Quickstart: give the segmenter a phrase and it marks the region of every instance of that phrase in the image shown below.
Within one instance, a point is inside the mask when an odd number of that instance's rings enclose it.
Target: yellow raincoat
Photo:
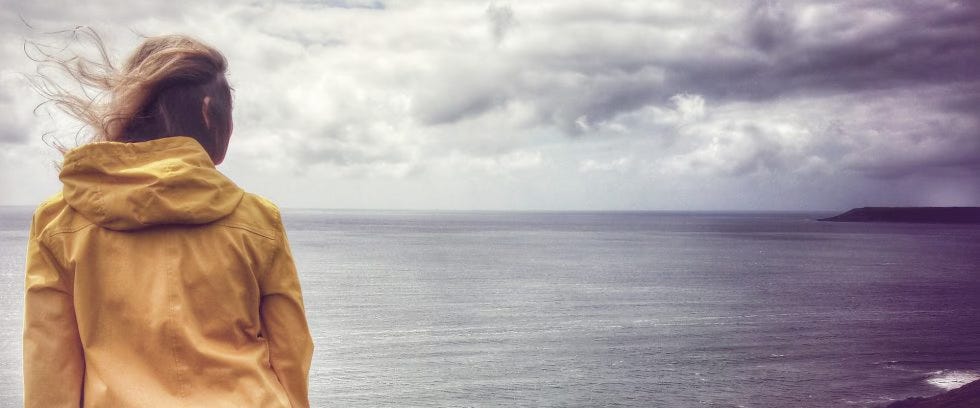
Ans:
[[[28,247],[24,339],[25,407],[308,407],[308,374],[313,347],[306,320],[299,281],[277,208],[265,199],[246,193],[216,170],[205,150],[192,138],[172,137],[139,143],[94,143],[72,150],[65,157],[61,174],[64,191],[41,205],[35,213]]]

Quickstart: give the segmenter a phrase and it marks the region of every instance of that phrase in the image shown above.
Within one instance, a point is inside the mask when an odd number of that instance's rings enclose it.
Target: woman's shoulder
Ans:
[[[93,223],[81,216],[70,207],[65,200],[61,192],[53,195],[40,203],[34,212],[33,217],[32,235],[42,237],[48,236],[60,233],[76,231],[83,228],[93,225]]]
[[[218,222],[222,224],[232,226],[247,227],[257,233],[263,234],[273,238],[278,237],[283,229],[281,214],[279,208],[271,201],[263,197],[256,194],[246,192],[235,211],[227,217]]]
[[[61,209],[68,207],[61,191],[52,195],[41,202],[34,211],[35,217],[40,216],[48,215],[60,212]]]

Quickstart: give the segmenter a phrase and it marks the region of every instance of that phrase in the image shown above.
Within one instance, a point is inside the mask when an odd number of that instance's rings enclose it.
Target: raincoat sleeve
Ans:
[[[79,336],[73,303],[73,291],[71,279],[66,277],[51,252],[38,237],[38,222],[36,216],[30,231],[26,266],[25,306],[23,339],[24,407],[79,407],[82,400],[83,379],[85,370],[82,346]]]
[[[313,351],[313,344],[306,319],[299,280],[284,229],[279,222],[278,247],[270,268],[260,281],[262,296],[260,310],[264,337],[267,339],[270,351],[270,362],[291,403],[294,408],[309,407],[308,390],[308,377]]]

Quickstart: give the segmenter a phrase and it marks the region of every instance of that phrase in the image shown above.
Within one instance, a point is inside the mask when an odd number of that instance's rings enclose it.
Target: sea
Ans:
[[[980,378],[980,225],[819,222],[831,213],[759,212],[528,212],[284,210],[284,218],[303,288],[308,316],[316,347],[310,381],[311,402],[314,407],[876,407],[905,397],[933,395]],[[21,338],[24,257],[31,207],[0,207],[0,337],[0,407],[22,405]]]

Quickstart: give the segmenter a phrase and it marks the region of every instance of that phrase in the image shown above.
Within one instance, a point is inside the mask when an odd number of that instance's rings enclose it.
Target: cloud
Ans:
[[[499,174],[528,169],[536,167],[542,164],[544,160],[541,152],[529,151],[516,151],[501,155],[488,157],[476,157],[455,152],[449,156],[441,160],[441,165],[447,166],[457,171],[477,171],[486,172],[492,174]]]
[[[794,38],[795,24],[793,14],[788,12],[783,4],[771,1],[757,1],[747,10],[746,32],[750,43],[756,48],[764,52],[772,52]]]
[[[587,159],[580,162],[579,171],[584,173],[595,172],[611,172],[624,173],[630,170],[633,160],[628,157],[621,157],[608,161],[599,161],[591,159]]]
[[[354,8],[378,10],[382,10],[386,7],[383,1],[375,0],[349,0],[305,1],[301,0],[296,3],[320,6],[343,8]]]
[[[502,42],[510,29],[517,24],[513,9],[508,5],[501,5],[491,2],[486,11],[486,15],[490,26],[490,31],[496,43]]]
[[[507,179],[492,190],[534,208],[535,202],[656,207],[659,202],[648,191],[672,195],[667,185],[697,203],[738,201],[720,195],[754,179],[774,197],[796,183],[817,188],[847,177],[886,190],[943,181],[947,186],[980,180],[980,51],[980,3],[950,0],[790,2],[786,1],[682,2],[552,0],[504,3],[481,1],[305,1],[230,3],[203,0],[126,4],[107,0],[76,8],[49,2],[3,2],[0,55],[6,73],[31,71],[19,39],[89,23],[102,31],[115,53],[122,55],[139,41],[138,33],[186,32],[209,41],[227,54],[236,95],[236,134],[228,162],[244,177],[259,180],[273,174],[302,179],[354,180],[424,186],[442,183],[458,197],[476,194],[454,180],[458,176],[480,185]],[[39,139],[42,120],[0,109],[0,143],[28,144]],[[0,91],[0,108],[19,109],[22,90],[6,81]],[[690,191],[686,185],[714,185],[717,193]],[[553,198],[540,192],[542,184],[555,189]],[[857,198],[852,194],[839,193],[840,202]],[[507,204],[508,200],[483,197],[483,201]],[[601,189],[623,185],[615,194]],[[297,193],[276,192],[299,200]]]
[[[785,3],[758,1],[743,11],[732,6],[706,13],[700,21],[682,11],[652,7],[608,7],[599,12],[577,2],[515,10],[523,15],[524,24],[510,33],[510,42],[496,53],[476,45],[431,71],[431,75],[462,86],[430,87],[416,110],[422,120],[437,123],[465,120],[501,105],[517,101],[533,107],[541,124],[554,125],[570,135],[578,135],[595,123],[654,104],[678,93],[696,93],[721,102],[764,101],[802,94],[829,94],[936,85],[976,90],[979,86],[973,68],[980,60],[974,49],[980,35],[961,15],[976,15],[980,7],[953,2],[944,7],[925,7],[917,3],[878,3],[855,5],[849,2]],[[429,109],[442,101],[456,109]],[[634,24],[653,20],[659,24]]]
[[[19,73],[9,70],[0,70],[0,112],[4,112],[0,116],[0,144],[26,144],[35,130],[35,122],[33,110],[39,101],[30,88],[26,78]]]

